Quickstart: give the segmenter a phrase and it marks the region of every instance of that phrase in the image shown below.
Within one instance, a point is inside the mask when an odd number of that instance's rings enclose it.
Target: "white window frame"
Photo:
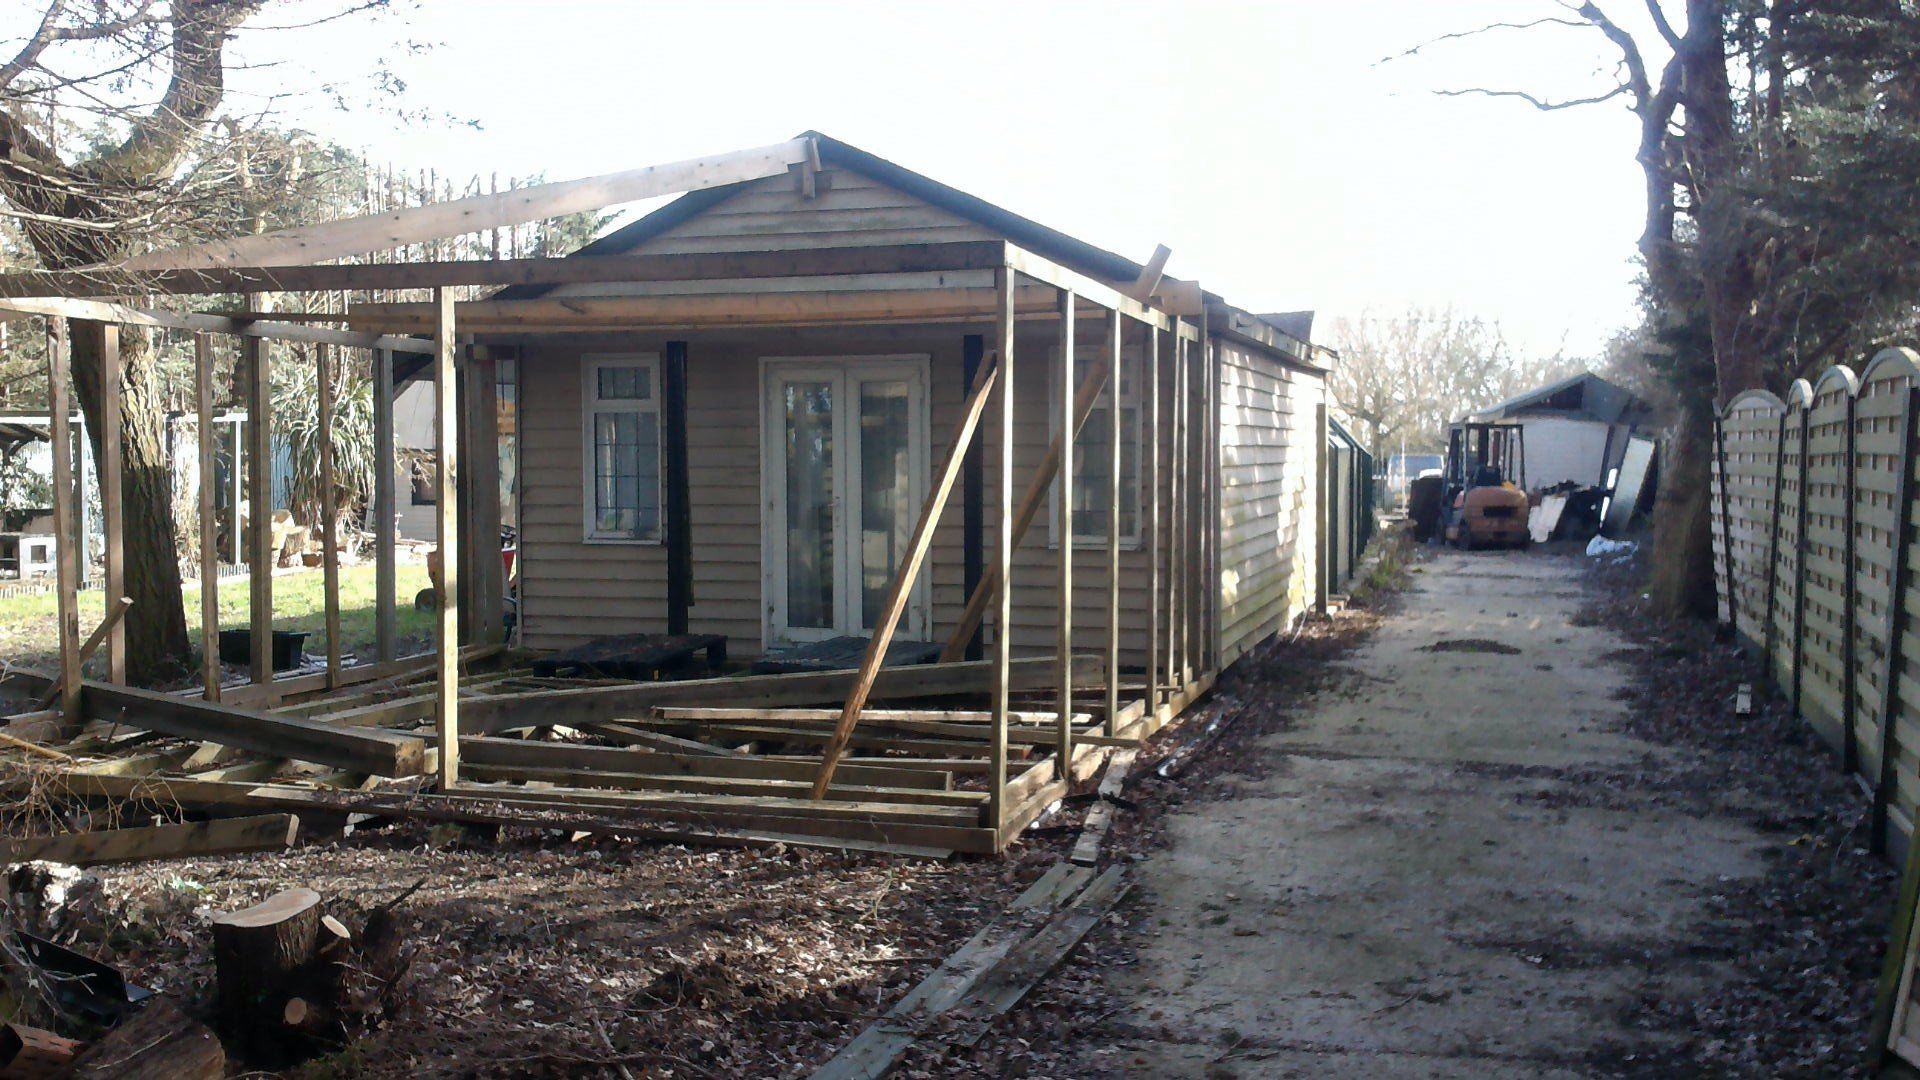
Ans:
[[[1144,482],[1145,412],[1140,382],[1145,366],[1142,356],[1122,350],[1121,366],[1136,373],[1131,393],[1120,395],[1120,413],[1131,411],[1135,414],[1133,457],[1136,473],[1130,485],[1136,497],[1132,531],[1121,534],[1119,546],[1122,551],[1140,550],[1144,545],[1144,520],[1146,509],[1143,486]],[[1059,419],[1062,393],[1072,394],[1078,387],[1060,388],[1060,348],[1056,345],[1048,349],[1047,363],[1049,390],[1047,415],[1049,444],[1059,437]],[[1047,518],[1048,524],[1048,549],[1057,550],[1060,545],[1058,505],[1059,481],[1057,477],[1049,486]],[[1105,550],[1106,536],[1076,534],[1073,543],[1075,550]],[[1113,408],[1115,380],[1110,378],[1102,388],[1092,411]],[[1071,447],[1062,447],[1066,450],[1065,463],[1071,463]],[[1083,354],[1082,362],[1105,358]],[[1089,342],[1104,352],[1108,346],[1101,342]],[[1076,488],[1082,484],[1083,478],[1077,473],[1074,478]],[[1122,491],[1129,485],[1123,474]]]
[[[581,358],[582,508],[583,542],[588,544],[654,546],[664,545],[667,524],[665,518],[665,466],[664,443],[665,421],[661,396],[659,353],[619,353],[615,354],[583,354]],[[656,416],[656,436],[662,441],[655,457],[661,472],[657,489],[660,493],[660,527],[657,536],[636,536],[621,532],[604,532],[597,527],[595,431],[595,416],[607,413],[650,413]],[[649,395],[645,400],[627,399],[604,401],[598,397],[599,372],[606,367],[638,366],[643,364],[648,368]]]

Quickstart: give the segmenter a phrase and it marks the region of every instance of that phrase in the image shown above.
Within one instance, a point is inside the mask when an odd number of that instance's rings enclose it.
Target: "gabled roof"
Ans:
[[[1526,392],[1468,415],[1466,419],[1474,421],[1494,421],[1527,416],[1553,416],[1607,423],[1620,422],[1631,414],[1645,413],[1648,407],[1631,392],[1589,372],[1583,372]]]
[[[845,168],[971,222],[1027,250],[1090,277],[1118,284],[1135,282],[1144,269],[1142,264],[1074,237],[817,131],[807,131],[796,137],[815,139],[822,168]],[[738,184],[692,191],[572,253],[576,256],[625,254],[739,194],[746,185]],[[1315,373],[1322,371],[1306,333],[1296,333],[1225,303],[1217,294],[1201,291],[1208,308],[1228,316],[1215,332],[1232,332],[1246,343],[1266,350],[1281,361]],[[496,294],[499,299],[525,299],[547,294],[552,286],[512,286]],[[1301,330],[1310,329],[1311,313],[1305,313]],[[1264,330],[1252,331],[1248,324],[1259,324]]]
[[[807,131],[797,137],[816,139],[822,168],[846,168],[1001,234],[1018,245],[1079,272],[1113,282],[1131,282],[1139,276],[1143,265],[1054,229],[819,132]],[[693,191],[578,250],[575,255],[625,254],[739,193],[742,184]],[[547,287],[514,287],[499,294],[503,300],[543,295]]]

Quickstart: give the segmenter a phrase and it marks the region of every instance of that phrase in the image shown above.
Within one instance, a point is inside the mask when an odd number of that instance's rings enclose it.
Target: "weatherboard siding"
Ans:
[[[1321,393],[1319,380],[1263,359],[1249,351],[1223,342],[1219,347],[1220,439],[1220,653],[1222,664],[1230,663],[1261,641],[1288,626],[1313,603],[1315,494],[1314,411]]]

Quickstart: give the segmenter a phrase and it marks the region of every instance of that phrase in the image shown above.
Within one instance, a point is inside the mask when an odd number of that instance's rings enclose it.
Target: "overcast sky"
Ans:
[[[1642,210],[1633,118],[1619,102],[1545,115],[1516,100],[1436,97],[1435,89],[1481,86],[1578,97],[1612,85],[1607,43],[1594,32],[1552,27],[1435,45],[1410,60],[1379,61],[1448,32],[1554,13],[1545,0],[1272,0],[1266,3],[810,3],[421,0],[404,19],[254,37],[247,55],[280,63],[236,78],[236,104],[265,83],[356,77],[383,54],[407,81],[406,103],[479,123],[406,125],[374,111],[340,112],[315,102],[292,107],[297,121],[406,169],[573,177],[776,142],[814,128],[1136,260],[1163,242],[1175,252],[1170,267],[1252,310],[1318,309],[1325,316],[1441,304],[1498,319],[1531,350],[1592,353],[1632,315],[1633,242]],[[434,44],[424,55],[402,55],[387,43],[403,35]]]

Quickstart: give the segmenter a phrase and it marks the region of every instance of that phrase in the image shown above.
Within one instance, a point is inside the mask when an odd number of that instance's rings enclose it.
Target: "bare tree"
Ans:
[[[64,270],[117,260],[143,247],[187,238],[232,185],[232,156],[222,152],[218,113],[226,93],[227,51],[232,39],[270,0],[39,0],[39,16],[0,69],[0,208],[41,266]],[[130,678],[156,682],[175,672],[189,650],[181,593],[156,354],[147,335],[129,328],[121,337],[122,377],[120,417],[100,416],[103,334],[100,325],[76,322],[72,327],[74,384],[97,450],[105,422],[120,424],[123,459],[127,583],[135,604],[126,618]],[[345,1],[301,21],[308,26],[381,4]]]
[[[1336,318],[1328,342],[1341,354],[1333,375],[1334,390],[1341,407],[1358,426],[1357,434],[1380,454],[1405,446],[1408,451],[1435,452],[1444,447],[1446,426],[1461,415],[1582,369],[1584,365],[1557,352],[1545,357],[1525,357],[1509,343],[1498,323],[1446,309],[1430,310],[1415,307],[1394,314]]]

